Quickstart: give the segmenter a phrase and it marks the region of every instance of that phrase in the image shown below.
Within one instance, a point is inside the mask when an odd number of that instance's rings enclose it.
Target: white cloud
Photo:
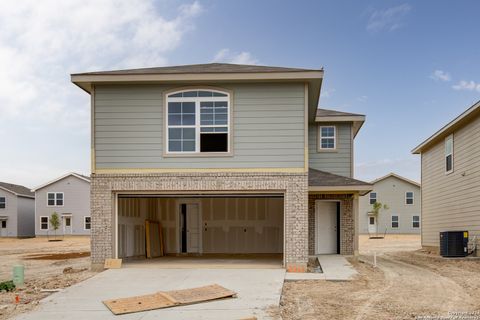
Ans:
[[[329,98],[333,95],[336,90],[335,88],[332,88],[328,89],[322,89],[321,94],[321,98]]]
[[[462,80],[457,84],[452,86],[453,89],[456,90],[475,91],[480,92],[480,83],[477,83],[473,81],[468,81]]]
[[[68,139],[75,135],[84,135],[81,144],[88,145],[89,121],[89,96],[70,82],[69,73],[95,70],[165,65],[168,61],[168,55],[179,47],[185,34],[194,28],[194,18],[203,11],[199,2],[181,5],[172,17],[164,17],[153,0],[71,0],[67,1],[47,0],[24,0],[20,1],[0,1],[0,115],[0,126],[13,137],[33,142],[46,154],[51,154],[64,159],[63,164],[80,154],[67,154],[54,147],[73,143]],[[0,159],[0,180],[10,172],[15,172],[4,159]],[[9,151],[11,158],[22,152],[19,148],[28,148],[32,146],[18,143],[17,147]],[[55,144],[44,139],[53,129],[57,132]],[[49,159],[42,159],[37,153],[35,161],[55,162]],[[18,162],[34,161],[23,158]],[[87,153],[84,163],[89,164]]]
[[[442,81],[447,82],[451,80],[451,77],[449,73],[441,70],[435,70],[430,76],[430,78],[436,81]]]
[[[411,6],[407,3],[381,10],[374,10],[371,12],[369,20],[366,27],[367,31],[372,32],[389,31],[393,31],[403,26],[404,22],[403,23],[404,18],[411,10]]]
[[[258,60],[254,58],[250,52],[246,52],[244,51],[239,53],[235,52],[231,52],[229,48],[225,48],[220,50],[215,54],[213,61],[216,62],[221,62],[239,64],[258,64]]]

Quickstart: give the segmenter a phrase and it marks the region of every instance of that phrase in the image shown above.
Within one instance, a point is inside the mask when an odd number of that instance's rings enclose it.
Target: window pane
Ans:
[[[452,137],[448,138],[445,142],[445,154],[447,155],[452,153],[452,149],[453,141]]]
[[[195,115],[183,115],[182,118],[182,125],[195,125]]]
[[[195,141],[184,141],[183,144],[183,150],[181,151],[185,151],[190,152],[195,151]]]
[[[214,92],[208,91],[199,91],[198,94],[199,97],[212,97],[213,93]]]
[[[183,92],[183,97],[197,97],[198,93],[197,91],[186,91],[188,92]]]
[[[228,95],[226,94],[217,92],[213,92],[213,96],[218,97],[225,97]]]
[[[406,192],[406,197],[409,198],[413,198],[413,192]]]
[[[334,139],[330,138],[323,138],[321,141],[321,148],[326,149],[333,149],[334,147]]]
[[[63,199],[63,194],[61,193],[57,193],[56,195],[57,199]]]
[[[215,125],[226,125],[227,123],[227,114],[216,114],[215,117]]]
[[[64,200],[60,199],[61,200],[57,199],[57,203],[56,201],[57,206],[63,206],[63,201]]]
[[[6,206],[5,202],[1,202],[3,203],[0,203],[0,209],[5,209],[6,207]]]
[[[170,94],[169,97],[182,97],[182,93],[180,92],[181,93]]]
[[[195,140],[195,128],[183,128],[182,131],[182,139],[189,140]]]
[[[446,171],[451,171],[452,169],[452,155],[448,155],[446,158]]]
[[[226,127],[216,127],[214,131],[215,132],[228,132],[228,128]]]
[[[188,113],[195,114],[195,103],[193,102],[186,102],[182,103],[182,112],[184,113]]]
[[[202,127],[200,131],[200,132],[204,133],[202,132],[214,132],[214,128],[215,129],[217,128],[209,127]]]
[[[334,128],[332,127],[322,127],[321,130],[321,136],[324,137],[334,137]]]
[[[55,194],[53,193],[48,193],[48,199],[54,199],[55,198]]]
[[[169,151],[174,152],[176,152],[181,151],[181,141],[175,141],[169,140]]]
[[[174,140],[179,140],[181,139],[182,129],[180,128],[170,128],[168,132],[169,134],[169,139]]]
[[[51,199],[48,200],[48,205],[51,206],[55,205],[55,200]]]
[[[168,118],[168,125],[181,125],[181,115],[169,115]]]
[[[169,102],[168,105],[168,112],[169,114],[174,113],[181,113],[181,105],[183,105],[179,102]]]
[[[209,109],[213,108],[214,104],[213,102],[201,102],[200,105],[201,110],[204,109]]]
[[[92,222],[91,221],[91,217],[85,217],[85,221],[88,223]]]

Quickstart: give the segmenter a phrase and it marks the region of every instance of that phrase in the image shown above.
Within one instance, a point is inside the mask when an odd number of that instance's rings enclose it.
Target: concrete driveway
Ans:
[[[20,315],[15,319],[72,319],[140,319],[144,320],[153,319],[239,319],[255,316],[259,319],[268,319],[267,307],[279,305],[285,273],[285,269],[170,269],[127,268],[105,271],[85,281],[54,294],[41,301],[40,305],[32,312]],[[115,316],[103,305],[102,300],[153,293],[162,290],[168,290],[183,289],[207,285],[215,283],[237,292],[238,298],[221,300],[186,306]]]

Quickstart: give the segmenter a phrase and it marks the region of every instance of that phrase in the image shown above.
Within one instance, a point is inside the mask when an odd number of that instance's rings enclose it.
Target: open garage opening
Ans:
[[[261,194],[233,195],[229,194],[201,195],[192,194],[182,195],[136,195],[118,195],[116,215],[117,219],[116,246],[117,257],[122,259],[128,264],[156,265],[162,267],[182,267],[203,265],[207,267],[210,265],[235,267],[243,265],[283,266],[284,238],[284,194]],[[147,260],[147,238],[146,221],[159,223],[161,227],[161,240],[165,256]]]

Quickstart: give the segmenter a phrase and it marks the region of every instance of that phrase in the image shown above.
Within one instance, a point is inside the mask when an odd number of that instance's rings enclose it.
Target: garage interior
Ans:
[[[179,268],[179,264],[224,264],[229,266],[260,263],[267,265],[281,267],[283,263],[284,231],[284,199],[282,194],[215,195],[188,195],[118,195],[117,210],[118,218],[117,255],[128,263],[154,264]],[[146,260],[146,220],[160,222],[165,256]]]

